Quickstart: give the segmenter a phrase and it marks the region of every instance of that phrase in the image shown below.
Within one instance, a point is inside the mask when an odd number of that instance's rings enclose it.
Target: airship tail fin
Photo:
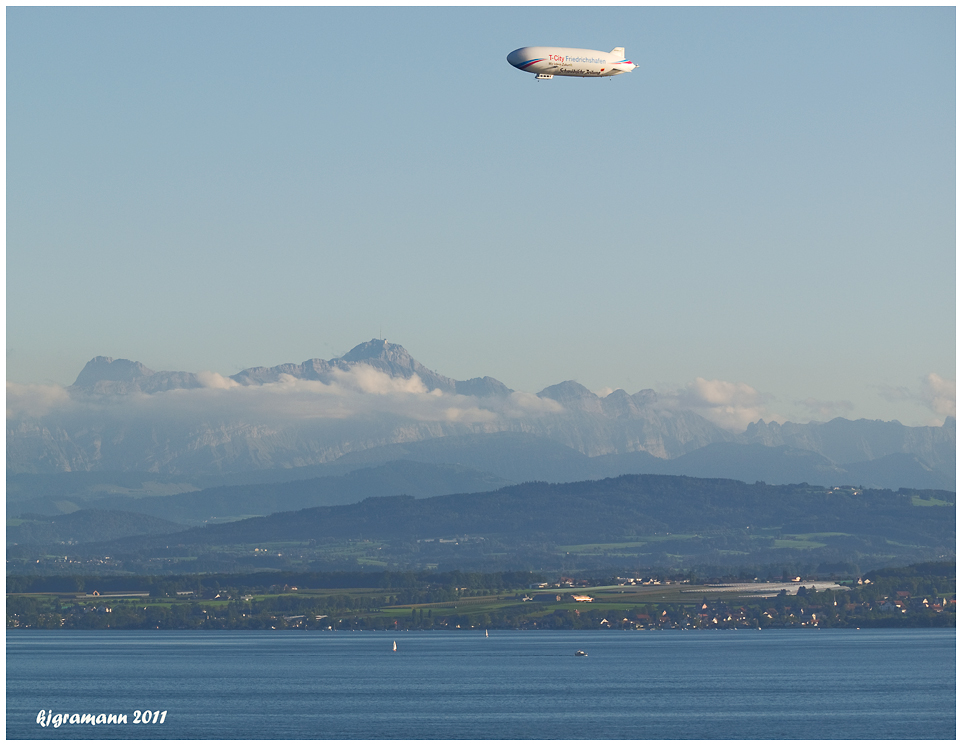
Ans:
[[[623,58],[625,57],[625,51],[624,47],[617,47],[611,50],[610,54],[614,54],[619,56]]]

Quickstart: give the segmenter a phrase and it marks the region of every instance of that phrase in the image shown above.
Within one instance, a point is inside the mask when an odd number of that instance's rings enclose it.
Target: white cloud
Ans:
[[[947,416],[955,417],[955,379],[946,379],[935,373],[930,373],[922,379],[918,388],[913,390],[905,386],[879,386],[879,395],[888,401],[893,402],[911,401],[921,405],[928,409],[936,415],[938,419],[934,420],[929,424],[936,425],[941,424]]]
[[[485,410],[478,407],[461,408],[452,406],[444,410],[444,419],[449,422],[459,422],[482,423],[495,422],[498,418],[497,414],[489,410]]]
[[[658,402],[670,409],[693,411],[722,428],[736,432],[743,432],[749,424],[759,419],[784,421],[784,418],[770,412],[766,405],[772,399],[769,395],[761,393],[746,383],[725,381],[716,379],[710,380],[698,377],[681,390],[658,395]]]
[[[7,386],[6,412],[7,419],[42,417],[55,409],[62,408],[70,404],[70,396],[64,388],[58,385],[20,384],[8,381]]]
[[[558,414],[565,411],[563,405],[552,399],[539,397],[535,394],[525,392],[515,391],[503,400],[495,400],[493,404],[497,411],[504,416],[511,419],[518,419],[531,416],[537,416],[547,414]]]
[[[429,392],[422,380],[414,373],[408,378],[392,377],[385,372],[364,364],[358,364],[347,370],[334,369],[331,373],[336,382],[347,388],[370,394],[383,395],[401,393],[421,394]]]
[[[234,388],[240,386],[237,382],[230,378],[214,372],[206,371],[201,371],[195,375],[204,388],[227,389]]]
[[[935,414],[942,418],[949,416],[955,417],[956,411],[956,389],[955,380],[945,379],[935,373],[930,373],[923,381],[921,392],[922,399]]]

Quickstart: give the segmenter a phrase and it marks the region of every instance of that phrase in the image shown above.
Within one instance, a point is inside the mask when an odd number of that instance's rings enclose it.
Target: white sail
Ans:
[[[393,643],[393,651],[396,652],[397,650],[397,645],[395,640]]]

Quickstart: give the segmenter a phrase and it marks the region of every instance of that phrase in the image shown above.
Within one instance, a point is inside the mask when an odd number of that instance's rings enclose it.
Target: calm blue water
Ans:
[[[380,739],[575,739],[785,739],[955,738],[955,630],[815,630],[696,632],[491,632],[488,640],[479,632],[303,632],[7,631],[7,738]],[[40,727],[35,720],[40,709],[72,713],[128,713],[128,725]],[[132,724],[137,710],[167,710],[165,724]],[[573,656],[582,647],[589,657]]]

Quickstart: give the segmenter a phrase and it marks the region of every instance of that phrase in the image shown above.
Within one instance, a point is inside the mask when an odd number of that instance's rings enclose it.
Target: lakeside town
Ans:
[[[67,590],[48,580],[46,589],[28,587],[40,581],[18,578],[8,583],[7,605],[7,629],[197,629],[334,630],[569,629],[673,630],[859,627],[953,627],[955,623],[955,569],[953,563],[924,563],[913,567],[879,571],[852,579],[822,579],[795,577],[776,580],[715,579],[698,583],[686,577],[611,577],[602,581],[561,577],[555,582],[536,580],[517,587],[526,574],[452,574],[448,578],[426,576],[420,579],[379,578],[385,588],[366,586],[326,588],[288,582],[265,585],[272,575],[241,578],[198,576],[184,581],[150,579],[136,590],[117,587],[117,583],[138,584],[134,578],[91,580],[102,587]]]

